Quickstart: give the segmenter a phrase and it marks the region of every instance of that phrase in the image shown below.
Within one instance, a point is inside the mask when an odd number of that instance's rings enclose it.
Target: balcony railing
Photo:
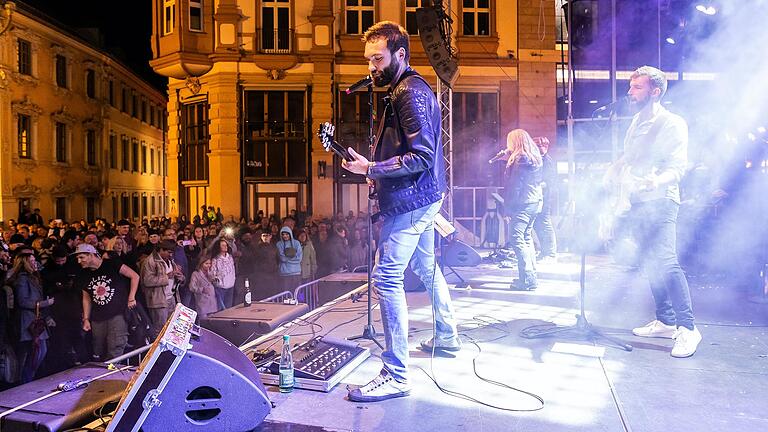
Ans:
[[[258,30],[259,40],[259,52],[269,54],[290,54],[292,51],[292,44],[294,31],[290,29],[281,29],[263,28]]]

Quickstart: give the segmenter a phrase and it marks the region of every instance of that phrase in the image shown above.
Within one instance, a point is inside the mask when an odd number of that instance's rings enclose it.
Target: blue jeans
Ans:
[[[540,254],[542,257],[551,256],[555,256],[557,251],[556,236],[552,220],[550,209],[546,208],[535,218],[534,225],[534,229],[540,242]]]
[[[693,329],[694,323],[690,293],[686,277],[679,264],[676,249],[676,226],[679,204],[669,199],[659,199],[640,203],[633,203],[628,216],[628,220],[639,249],[638,253],[642,267],[649,280],[650,286],[656,305],[656,318],[665,324]]]
[[[534,222],[542,207],[542,202],[538,201],[512,210],[511,219],[511,226],[510,245],[514,252],[517,258],[519,285],[526,287],[532,287],[537,285],[537,277],[535,267],[535,248],[533,242],[532,233]]]
[[[405,269],[411,262],[411,268],[427,289],[431,299],[436,322],[436,341],[452,341],[458,337],[454,310],[451,301],[447,284],[440,268],[436,265],[434,253],[435,241],[433,222],[435,216],[441,207],[442,201],[402,214],[390,217],[383,220],[376,263],[372,273],[373,284],[379,296],[386,346],[382,356],[384,367],[398,382],[408,382],[408,315],[406,299],[403,283]]]

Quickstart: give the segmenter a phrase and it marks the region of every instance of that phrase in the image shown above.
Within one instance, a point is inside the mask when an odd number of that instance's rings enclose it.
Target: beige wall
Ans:
[[[139,108],[142,100],[158,109],[162,112],[166,106],[165,96],[140,79],[136,75],[104,53],[35,18],[17,10],[14,14],[12,28],[0,36],[0,128],[3,150],[0,154],[0,216],[5,220],[18,217],[18,203],[20,198],[30,198],[32,208],[39,207],[44,220],[55,217],[55,201],[58,196],[66,199],[66,216],[69,221],[86,217],[86,197],[96,198],[96,215],[112,219],[112,195],[133,194],[163,197],[163,179],[155,168],[155,174],[127,171],[120,171],[122,153],[118,154],[118,169],[109,169],[109,137],[111,132],[118,136],[118,150],[122,134],[138,141],[140,157],[142,141],[147,147],[147,159],[150,147],[155,149],[155,164],[159,166],[158,155],[162,153],[164,136],[161,129],[112,107],[108,99],[108,80],[114,81],[117,104],[120,108],[121,85],[125,84],[138,96]],[[32,116],[32,158],[19,158],[16,117],[20,113]],[[58,121],[67,125],[68,147],[66,163],[55,162],[55,125]],[[32,75],[18,73],[18,39],[28,40],[32,45]],[[68,88],[60,88],[55,84],[55,54],[65,55],[68,65]],[[85,132],[90,129],[96,132],[96,166],[86,165]],[[85,69],[93,69],[96,73],[96,98],[87,98],[85,86]]]

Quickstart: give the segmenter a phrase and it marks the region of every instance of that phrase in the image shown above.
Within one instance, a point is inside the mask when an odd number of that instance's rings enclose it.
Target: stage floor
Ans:
[[[570,338],[522,339],[520,329],[542,323],[574,324],[579,307],[579,258],[565,254],[554,264],[539,264],[540,286],[536,292],[514,292],[506,289],[517,270],[488,263],[469,269],[457,269],[470,284],[471,289],[452,289],[457,277],[448,277],[465,347],[452,358],[431,356],[416,349],[420,340],[430,337],[432,328],[430,302],[425,292],[409,293],[412,396],[372,404],[352,403],[346,399],[346,385],[363,385],[379,372],[381,350],[369,340],[361,342],[372,350],[372,356],[328,393],[296,389],[288,395],[269,388],[275,407],[258,430],[263,431],[601,431],[665,431],[677,429],[696,431],[768,431],[768,305],[747,302],[747,288],[690,278],[694,309],[703,340],[696,355],[685,360],[670,357],[672,340],[637,338],[629,330],[653,319],[653,302],[646,282],[636,271],[614,264],[606,257],[587,257],[586,316],[593,325],[635,347],[630,353],[606,344]],[[361,333],[365,322],[365,302],[344,301],[323,313],[288,329],[296,343],[311,337],[313,333],[345,338]],[[480,376],[509,386],[503,387],[482,381],[473,370],[473,360]],[[460,398],[441,392],[429,376],[433,377],[446,391],[464,394]],[[377,307],[373,313],[375,329],[383,331]],[[536,394],[545,400],[542,410],[539,401],[521,391]]]

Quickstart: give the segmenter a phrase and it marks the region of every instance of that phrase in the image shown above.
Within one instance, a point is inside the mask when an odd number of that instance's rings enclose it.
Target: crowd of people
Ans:
[[[220,211],[207,207],[189,223],[184,215],[176,219],[158,218],[136,224],[124,219],[112,224],[101,218],[90,224],[84,221],[69,223],[56,219],[45,224],[28,217],[40,212],[25,212],[19,223],[13,220],[0,224],[0,279],[2,286],[0,297],[0,386],[22,383],[92,360],[106,361],[155,339],[178,301],[195,309],[199,318],[243,302],[247,288],[254,300],[264,299],[284,291],[294,291],[298,286],[337,271],[365,268],[369,255],[367,216],[339,213],[332,218],[315,218],[295,212],[284,218],[259,214],[256,220],[224,221]]]

